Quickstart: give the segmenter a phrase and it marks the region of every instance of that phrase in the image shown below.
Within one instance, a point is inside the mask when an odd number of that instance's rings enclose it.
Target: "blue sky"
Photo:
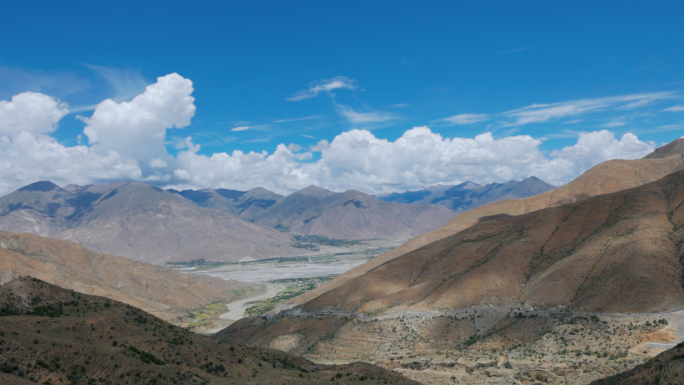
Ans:
[[[34,180],[49,179],[61,184],[82,184],[134,179],[163,186],[247,188],[262,186],[284,193],[314,184],[337,190],[353,188],[372,193],[421,188],[440,183],[505,181],[535,175],[556,184],[565,183],[598,162],[613,158],[636,158],[684,134],[684,46],[683,5],[677,2],[566,2],[530,1],[436,2],[382,1],[308,2],[304,1],[204,2],[118,2],[114,3],[25,1],[4,4],[0,19],[0,126],[0,173],[0,192],[8,192]]]

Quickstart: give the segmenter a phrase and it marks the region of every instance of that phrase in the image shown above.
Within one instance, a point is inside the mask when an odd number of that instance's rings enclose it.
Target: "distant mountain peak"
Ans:
[[[330,196],[335,194],[335,192],[313,185],[307,187],[296,192],[297,194],[314,197],[323,198]]]
[[[643,159],[652,159],[665,158],[674,155],[680,155],[684,154],[684,138],[680,138],[664,146],[658,148],[651,153],[644,157]]]
[[[50,181],[40,181],[33,183],[18,189],[18,191],[46,192],[51,191],[58,189],[62,190],[60,187]]]

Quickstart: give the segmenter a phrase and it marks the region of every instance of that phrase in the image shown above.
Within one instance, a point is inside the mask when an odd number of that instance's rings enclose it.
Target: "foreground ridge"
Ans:
[[[23,277],[0,286],[0,364],[2,371],[0,382],[7,385],[28,383],[61,384],[260,384],[324,384],[337,383],[341,380],[364,380],[377,384],[417,384],[396,374],[369,364],[359,363],[347,365],[316,365],[308,361],[277,350],[222,344],[172,325],[132,307],[110,300],[62,289],[31,277]]]

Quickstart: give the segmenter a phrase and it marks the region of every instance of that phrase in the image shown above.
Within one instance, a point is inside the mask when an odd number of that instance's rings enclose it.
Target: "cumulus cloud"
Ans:
[[[597,163],[614,158],[640,158],[653,150],[653,144],[641,141],[635,134],[626,134],[619,138],[607,130],[579,133],[575,144],[547,154],[540,150],[542,139],[524,135],[496,138],[489,132],[470,138],[446,138],[424,126],[410,129],[394,141],[376,137],[371,131],[356,129],[341,133],[331,141],[321,140],[315,145],[305,148],[295,143],[278,145],[274,151],[202,154],[190,135],[183,140],[176,139],[177,157],[168,153],[164,144],[167,128],[188,126],[195,111],[192,82],[174,73],[160,78],[129,102],[104,101],[98,105],[91,117],[82,119],[86,122],[84,132],[91,145],[64,146],[50,136],[68,110],[66,105],[47,95],[32,93],[18,94],[9,101],[0,101],[0,190],[2,194],[37,180],[50,180],[62,185],[71,183],[84,184],[124,180],[148,181],[169,187],[250,189],[259,186],[281,193],[287,193],[313,184],[338,191],[354,189],[372,193],[417,189],[440,183],[460,183],[468,180],[485,183],[537,176],[553,184],[562,185]],[[377,112],[360,113],[349,108],[343,110],[352,123],[379,123],[395,117]],[[622,97],[619,101],[583,102],[585,109],[601,104],[622,107],[663,96]],[[547,109],[566,106],[547,105],[518,111],[544,111],[545,116],[555,116]],[[476,115],[452,119],[462,122],[480,118]],[[311,87],[315,93],[326,89],[323,83]],[[328,85],[328,90],[341,85]]]
[[[631,133],[626,133],[619,140],[612,132],[604,130],[586,133],[580,133],[577,143],[551,153],[551,160],[539,165],[535,165],[532,171],[538,176],[542,177],[546,175],[549,180],[559,179],[558,176],[567,175],[558,182],[566,183],[582,172],[599,163],[612,159],[633,159],[640,158],[652,152],[655,148],[654,144],[639,140],[637,136]]]
[[[462,114],[454,115],[449,117],[437,120],[440,122],[444,122],[457,125],[464,125],[471,124],[487,120],[488,116],[485,114],[474,114],[464,113]]]
[[[347,89],[352,90],[356,88],[355,81],[347,77],[342,76],[338,76],[333,78],[318,81],[310,83],[308,89],[299,91],[285,100],[294,102],[316,97],[320,92],[325,92],[329,93],[336,89]]]
[[[128,159],[124,159],[114,151],[104,154],[94,153],[88,146],[64,146],[49,136],[43,135],[35,135],[30,132],[24,131],[12,138],[5,136],[0,137],[0,193],[7,193],[17,188],[39,180],[50,180],[57,184],[64,185],[72,183],[79,184],[97,183],[101,181],[122,180],[122,179],[137,180],[142,178],[142,173],[136,161]]]
[[[310,150],[320,152],[320,158],[314,162],[301,162],[312,157],[309,152],[298,152],[300,148],[280,144],[273,154],[235,151],[231,154],[219,153],[208,156],[187,152],[179,153],[177,175],[186,186],[208,186],[247,189],[257,186],[262,186],[281,193],[286,193],[314,184],[337,191],[353,189],[374,193],[422,188],[439,183],[460,183],[468,180],[484,183],[524,178],[535,175],[553,184],[560,185],[568,182],[590,167],[605,160],[617,158],[633,159],[642,157],[653,150],[653,145],[642,141],[632,134],[625,134],[619,139],[607,130],[580,134],[576,144],[554,152],[549,157],[540,151],[541,140],[525,135],[513,136],[495,139],[490,132],[472,138],[445,138],[426,127],[417,127],[407,131],[395,141],[378,138],[367,130],[352,130],[339,135],[331,142],[321,141]]]
[[[104,101],[99,104],[90,118],[81,118],[86,124],[84,131],[95,151],[102,153],[115,151],[125,157],[134,159],[141,164],[148,164],[151,159],[156,158],[163,159],[169,157],[164,144],[167,128],[182,128],[188,126],[195,112],[194,99],[191,95],[193,88],[191,81],[174,73],[157,79],[157,82],[146,87],[145,91],[135,97],[129,102],[122,102],[118,103],[110,99]]]
[[[9,101],[0,101],[0,176],[0,193],[5,193],[38,180],[50,180],[61,184],[78,183],[88,184],[96,181],[118,179],[141,179],[141,171],[135,161],[123,159],[116,151],[97,155],[89,147],[80,145],[69,147],[61,144],[48,135],[56,130],[58,122],[68,112],[66,104],[44,94],[28,92],[16,95]]]
[[[49,96],[43,94],[32,92],[25,92],[12,97],[11,101],[0,101],[0,135],[6,135],[10,137],[14,137],[22,132],[26,132],[36,134],[45,134],[53,132],[57,128],[57,124],[68,112],[67,105]]]

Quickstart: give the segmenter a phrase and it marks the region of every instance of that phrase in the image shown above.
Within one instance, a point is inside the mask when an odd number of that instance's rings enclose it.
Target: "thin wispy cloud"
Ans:
[[[285,123],[294,122],[305,121],[309,120],[322,118],[324,116],[318,115],[311,115],[306,117],[296,118],[284,119],[276,120],[275,123]]]
[[[684,106],[682,105],[676,105],[678,106],[673,106],[662,110],[660,111],[669,112],[683,112],[684,110]]]
[[[658,127],[647,129],[639,129],[631,130],[636,134],[642,135],[645,134],[650,134],[670,132],[676,131],[680,131],[684,130],[684,125],[680,124],[674,124],[670,125],[663,125]]]
[[[59,98],[63,98],[66,96],[85,92],[92,86],[89,80],[70,72],[30,71],[8,66],[0,66],[0,98],[8,98],[19,93],[28,91],[45,93],[53,95]],[[70,106],[70,111],[74,110],[74,106]]]
[[[624,126],[626,124],[625,119],[624,117],[617,117],[619,118],[615,118],[608,122],[600,126],[605,128],[618,127]]]
[[[272,128],[267,124],[255,125],[253,125],[242,123],[239,125],[230,129],[230,131],[234,132],[251,131],[268,131]]]
[[[145,80],[139,70],[123,69],[112,67],[103,66],[88,64],[84,64],[85,67],[93,71],[106,80],[114,91],[114,95],[109,98],[118,102],[129,100],[144,91],[146,87],[149,83]]]
[[[457,125],[466,125],[484,121],[488,119],[488,115],[484,114],[476,114],[465,113],[461,114],[455,115],[441,119],[436,120],[436,122],[443,122],[452,124]]]
[[[285,99],[288,101],[296,102],[312,98],[318,95],[322,92],[330,93],[334,90],[339,89],[346,89],[353,90],[357,87],[354,80],[344,76],[338,76],[333,78],[318,81],[310,83],[308,89],[299,91]]]
[[[501,55],[513,54],[523,52],[528,50],[530,48],[528,47],[520,47],[520,48],[509,50],[499,51],[498,54]]]
[[[242,141],[242,143],[261,143],[270,141],[272,138],[272,136],[267,136],[269,137],[260,138],[256,138]]]
[[[350,107],[338,104],[336,104],[336,109],[339,114],[345,118],[351,123],[355,123],[359,124],[366,123],[380,123],[389,121],[397,119],[396,115],[385,112],[378,111],[362,112],[356,112]]]
[[[671,99],[676,96],[676,92],[656,92],[652,93],[635,94],[611,97],[584,99],[562,102],[547,104],[534,104],[527,107],[509,111],[503,114],[510,120],[506,125],[523,125],[533,123],[541,123],[570,116],[575,116],[593,112],[603,111],[608,109],[619,110],[632,109],[645,106],[661,100]]]

